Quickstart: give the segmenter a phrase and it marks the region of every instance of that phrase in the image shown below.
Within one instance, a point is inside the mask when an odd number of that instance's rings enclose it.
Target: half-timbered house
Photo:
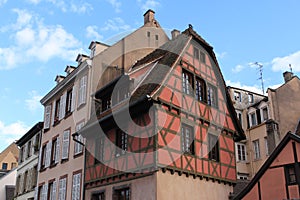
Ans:
[[[190,24],[189,28],[182,32],[176,31],[172,32],[173,39],[135,63],[129,70],[102,87],[94,94],[96,114],[78,134],[82,134],[86,141],[84,192],[85,199],[180,199],[227,199],[236,181],[235,147],[234,142],[246,138],[239,124],[219,66],[212,47],[194,31]]]

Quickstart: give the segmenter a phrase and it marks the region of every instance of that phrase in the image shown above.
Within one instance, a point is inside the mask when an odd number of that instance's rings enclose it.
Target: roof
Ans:
[[[248,90],[236,87],[231,86],[227,86],[228,89],[234,89],[239,90],[245,92],[247,92],[258,96],[265,97],[266,95],[261,94]]]
[[[264,174],[268,169],[273,162],[285,147],[288,143],[289,141],[293,140],[297,142],[298,143],[300,143],[300,136],[297,135],[290,132],[288,132],[272,153],[265,162],[260,169],[253,178],[250,182],[240,193],[232,198],[238,200],[243,198],[247,193],[251,191],[251,190]]]
[[[261,102],[265,101],[263,102],[267,102],[268,101],[268,97],[265,97],[263,98],[257,102],[249,106],[248,108],[253,107],[257,108],[261,103]]]
[[[37,123],[26,133],[15,143],[20,147],[33,137],[36,133],[43,129],[43,122],[39,122]]]
[[[16,159],[18,159],[19,151],[18,147],[14,141],[13,143],[12,143],[5,149],[0,153],[0,162],[6,157],[9,152],[10,152],[14,155]]]
[[[224,88],[224,96],[227,101],[228,109],[233,120],[234,126],[237,131],[237,135],[235,135],[235,141],[239,140],[246,139],[244,132],[238,120],[228,91],[222,74],[212,47],[199,35],[194,31],[192,26],[189,24],[189,28],[184,31],[178,36],[174,39],[166,43],[165,44],[137,62],[131,69],[135,69],[151,62],[157,61],[157,63],[151,70],[147,76],[140,85],[134,93],[131,98],[132,101],[136,100],[146,95],[150,95],[154,96],[153,94],[160,86],[163,82],[170,70],[178,59],[178,58],[184,51],[187,44],[193,39],[194,39],[202,45],[212,58],[216,66],[213,70],[217,70],[215,73],[220,84],[220,86]]]

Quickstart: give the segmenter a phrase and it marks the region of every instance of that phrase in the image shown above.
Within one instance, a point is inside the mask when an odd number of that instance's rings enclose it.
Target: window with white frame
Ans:
[[[66,200],[66,191],[67,181],[67,177],[64,177],[60,179],[59,182],[59,186],[58,190],[59,188],[58,195],[58,200]]]
[[[212,106],[217,108],[218,106],[217,90],[218,89],[214,86],[210,84],[207,84],[207,101],[208,105]]]
[[[249,93],[248,96],[248,101],[249,103],[253,103],[254,102],[254,98],[253,94]]]
[[[68,159],[69,155],[69,151],[70,135],[70,130],[66,130],[63,132],[62,145],[62,160]]]
[[[268,109],[267,105],[266,107],[261,108],[261,111],[262,121],[265,121],[269,119]]]
[[[253,143],[253,145],[254,159],[257,160],[255,159],[260,159],[261,156],[260,151],[259,140],[255,140],[251,143]]]
[[[250,127],[258,125],[257,124],[256,112],[252,112],[250,113],[249,113]]]
[[[246,153],[246,145],[241,143],[236,143],[236,149],[237,161],[245,161],[247,160]]]
[[[83,152],[83,145],[78,142],[75,141],[74,148],[74,155],[75,155],[79,154]],[[80,123],[76,125],[76,132],[80,131],[80,129],[84,126],[84,122],[80,122]],[[82,135],[78,134],[80,135],[78,135],[74,138],[77,138],[75,139],[83,143],[84,141]]]
[[[77,173],[73,175],[72,191],[72,200],[80,200],[80,196],[81,180],[81,173]]]
[[[87,77],[86,75],[82,77],[79,82],[78,100],[78,107],[83,104],[86,103],[86,99],[87,85]]]

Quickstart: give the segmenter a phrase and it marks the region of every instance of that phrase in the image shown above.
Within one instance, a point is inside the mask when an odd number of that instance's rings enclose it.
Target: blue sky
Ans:
[[[79,53],[89,54],[88,47],[92,40],[97,40],[105,43],[115,36],[135,29],[143,25],[143,13],[150,8],[156,12],[156,18],[162,27],[169,31],[175,28],[182,31],[192,24],[195,30],[208,42],[213,46],[226,81],[228,85],[241,87],[259,92],[260,88],[259,74],[257,69],[248,63],[255,62],[263,63],[263,75],[265,87],[275,87],[283,82],[282,72],[288,70],[288,64],[292,65],[293,71],[297,76],[300,71],[300,38],[299,13],[300,1],[296,0],[278,1],[267,0],[263,1],[196,1],[187,0],[183,1],[143,0],[89,0],[85,1],[73,0],[0,0],[0,123],[0,151],[4,149],[9,143],[19,138],[37,122],[43,120],[43,109],[39,101],[55,84],[54,80],[57,74],[64,74],[65,65],[76,65],[75,60]]]

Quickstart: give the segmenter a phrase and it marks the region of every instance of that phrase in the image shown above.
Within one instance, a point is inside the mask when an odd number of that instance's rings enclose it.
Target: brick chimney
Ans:
[[[172,39],[176,38],[180,33],[180,31],[175,29],[171,31]]]
[[[293,75],[293,72],[292,72],[287,71],[283,73],[283,75],[285,83],[292,79]]]
[[[144,25],[150,22],[153,22],[155,19],[154,20],[155,16],[155,12],[153,10],[149,9],[144,15]]]

